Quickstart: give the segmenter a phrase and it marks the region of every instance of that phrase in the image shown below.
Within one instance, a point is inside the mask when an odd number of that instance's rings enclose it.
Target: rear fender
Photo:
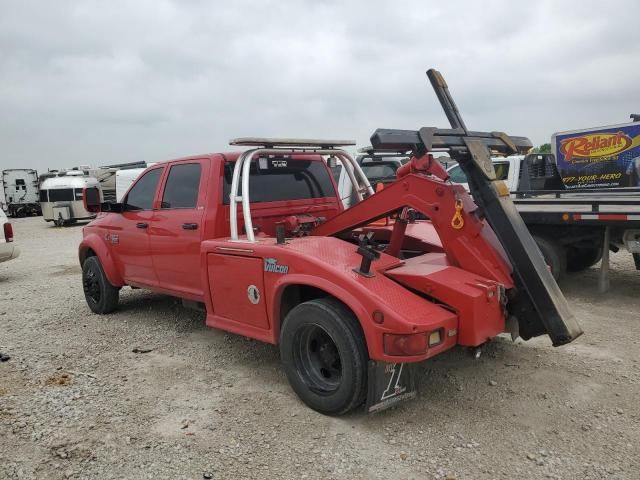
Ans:
[[[302,274],[289,274],[274,285],[274,300],[270,310],[270,314],[272,321],[275,341],[279,343],[280,329],[284,318],[280,318],[282,296],[286,288],[293,285],[313,287],[321,290],[334,297],[348,307],[355,315],[364,333],[370,356],[374,353],[370,349],[371,346],[376,344],[374,336],[375,332],[370,328],[367,328],[370,323],[370,317],[365,306],[353,295],[344,289],[325,279],[317,276]]]
[[[367,303],[369,297],[372,292],[364,286],[345,282],[327,280],[328,275],[311,275],[303,273],[297,274],[293,273],[285,276],[275,282],[270,291],[268,284],[266,299],[273,298],[273,303],[267,305],[272,327],[274,343],[278,343],[282,321],[281,314],[282,297],[286,287],[293,285],[313,287],[323,291],[340,301],[355,314],[365,338],[369,358],[376,361],[398,363],[422,361],[454,346],[458,337],[449,335],[439,345],[432,347],[425,353],[417,356],[389,356],[384,352],[383,337],[384,333],[409,334],[419,331],[431,331],[434,325],[447,331],[454,331],[458,328],[457,318],[454,314],[428,302],[424,303],[424,314],[435,322],[429,323],[419,323],[398,311],[397,304],[387,303],[384,298],[376,297],[376,301]],[[384,324],[375,324],[372,315],[377,309],[384,314]],[[423,300],[416,296],[417,301],[408,302],[409,305],[421,308]],[[401,287],[391,280],[384,277],[389,284]]]
[[[85,237],[80,244],[79,249],[79,259],[81,266],[88,255],[89,250],[92,250],[98,257],[107,278],[112,285],[120,287],[124,285],[124,282],[115,265],[115,260],[110,250],[103,239],[93,232]]]

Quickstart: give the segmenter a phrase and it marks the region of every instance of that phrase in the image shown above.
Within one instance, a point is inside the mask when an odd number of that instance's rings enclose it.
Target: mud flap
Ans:
[[[403,363],[389,363],[370,361],[368,371],[368,392],[366,404],[366,409],[367,413],[375,413],[391,407],[402,401],[411,399],[417,397],[414,375],[414,368],[413,364]]]

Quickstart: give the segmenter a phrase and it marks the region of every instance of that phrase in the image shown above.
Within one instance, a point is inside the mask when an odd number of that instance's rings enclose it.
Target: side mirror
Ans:
[[[99,213],[101,210],[101,194],[100,190],[96,187],[89,187],[83,189],[83,194],[82,194],[84,209],[91,213]]]

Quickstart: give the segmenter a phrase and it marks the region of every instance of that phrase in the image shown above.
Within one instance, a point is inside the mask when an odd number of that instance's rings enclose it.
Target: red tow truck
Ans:
[[[324,414],[341,415],[366,402],[369,413],[416,395],[411,366],[458,345],[476,347],[506,331],[526,339],[548,333],[554,345],[567,344],[582,333],[513,204],[506,186],[495,178],[489,151],[524,152],[532,146],[528,139],[495,132],[468,132],[438,71],[426,72],[450,121],[452,129],[423,128],[417,131],[378,129],[371,138],[373,148],[412,151],[412,159],[397,171],[397,180],[375,193],[357,162],[341,147],[354,144],[346,141],[244,138],[230,144],[250,148],[242,152],[199,155],[152,165],[138,178],[120,203],[100,203],[99,191],[87,189],[83,197],[87,208],[101,213],[86,227],[79,249],[84,294],[91,311],[105,315],[117,307],[119,290],[125,286],[147,289],[205,305],[206,325],[278,345],[291,387],[308,406]],[[445,150],[465,169],[476,204],[462,186],[453,184],[431,153]],[[340,161],[356,190],[357,203],[344,210],[330,169]]]

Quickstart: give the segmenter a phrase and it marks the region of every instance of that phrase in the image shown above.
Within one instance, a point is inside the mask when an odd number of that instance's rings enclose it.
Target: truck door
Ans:
[[[205,205],[207,176],[203,169],[209,165],[199,160],[186,160],[169,165],[167,175],[161,190],[160,208],[155,210],[150,234],[151,253],[155,270],[160,286],[195,299],[202,297],[200,247],[202,239],[203,227],[202,223]]]
[[[163,171],[163,166],[148,171],[142,176],[137,181],[129,191],[123,201],[123,212],[115,218],[109,233],[109,238],[116,263],[126,281],[150,286],[158,284],[150,255],[149,230],[153,216],[153,208],[160,179]]]

